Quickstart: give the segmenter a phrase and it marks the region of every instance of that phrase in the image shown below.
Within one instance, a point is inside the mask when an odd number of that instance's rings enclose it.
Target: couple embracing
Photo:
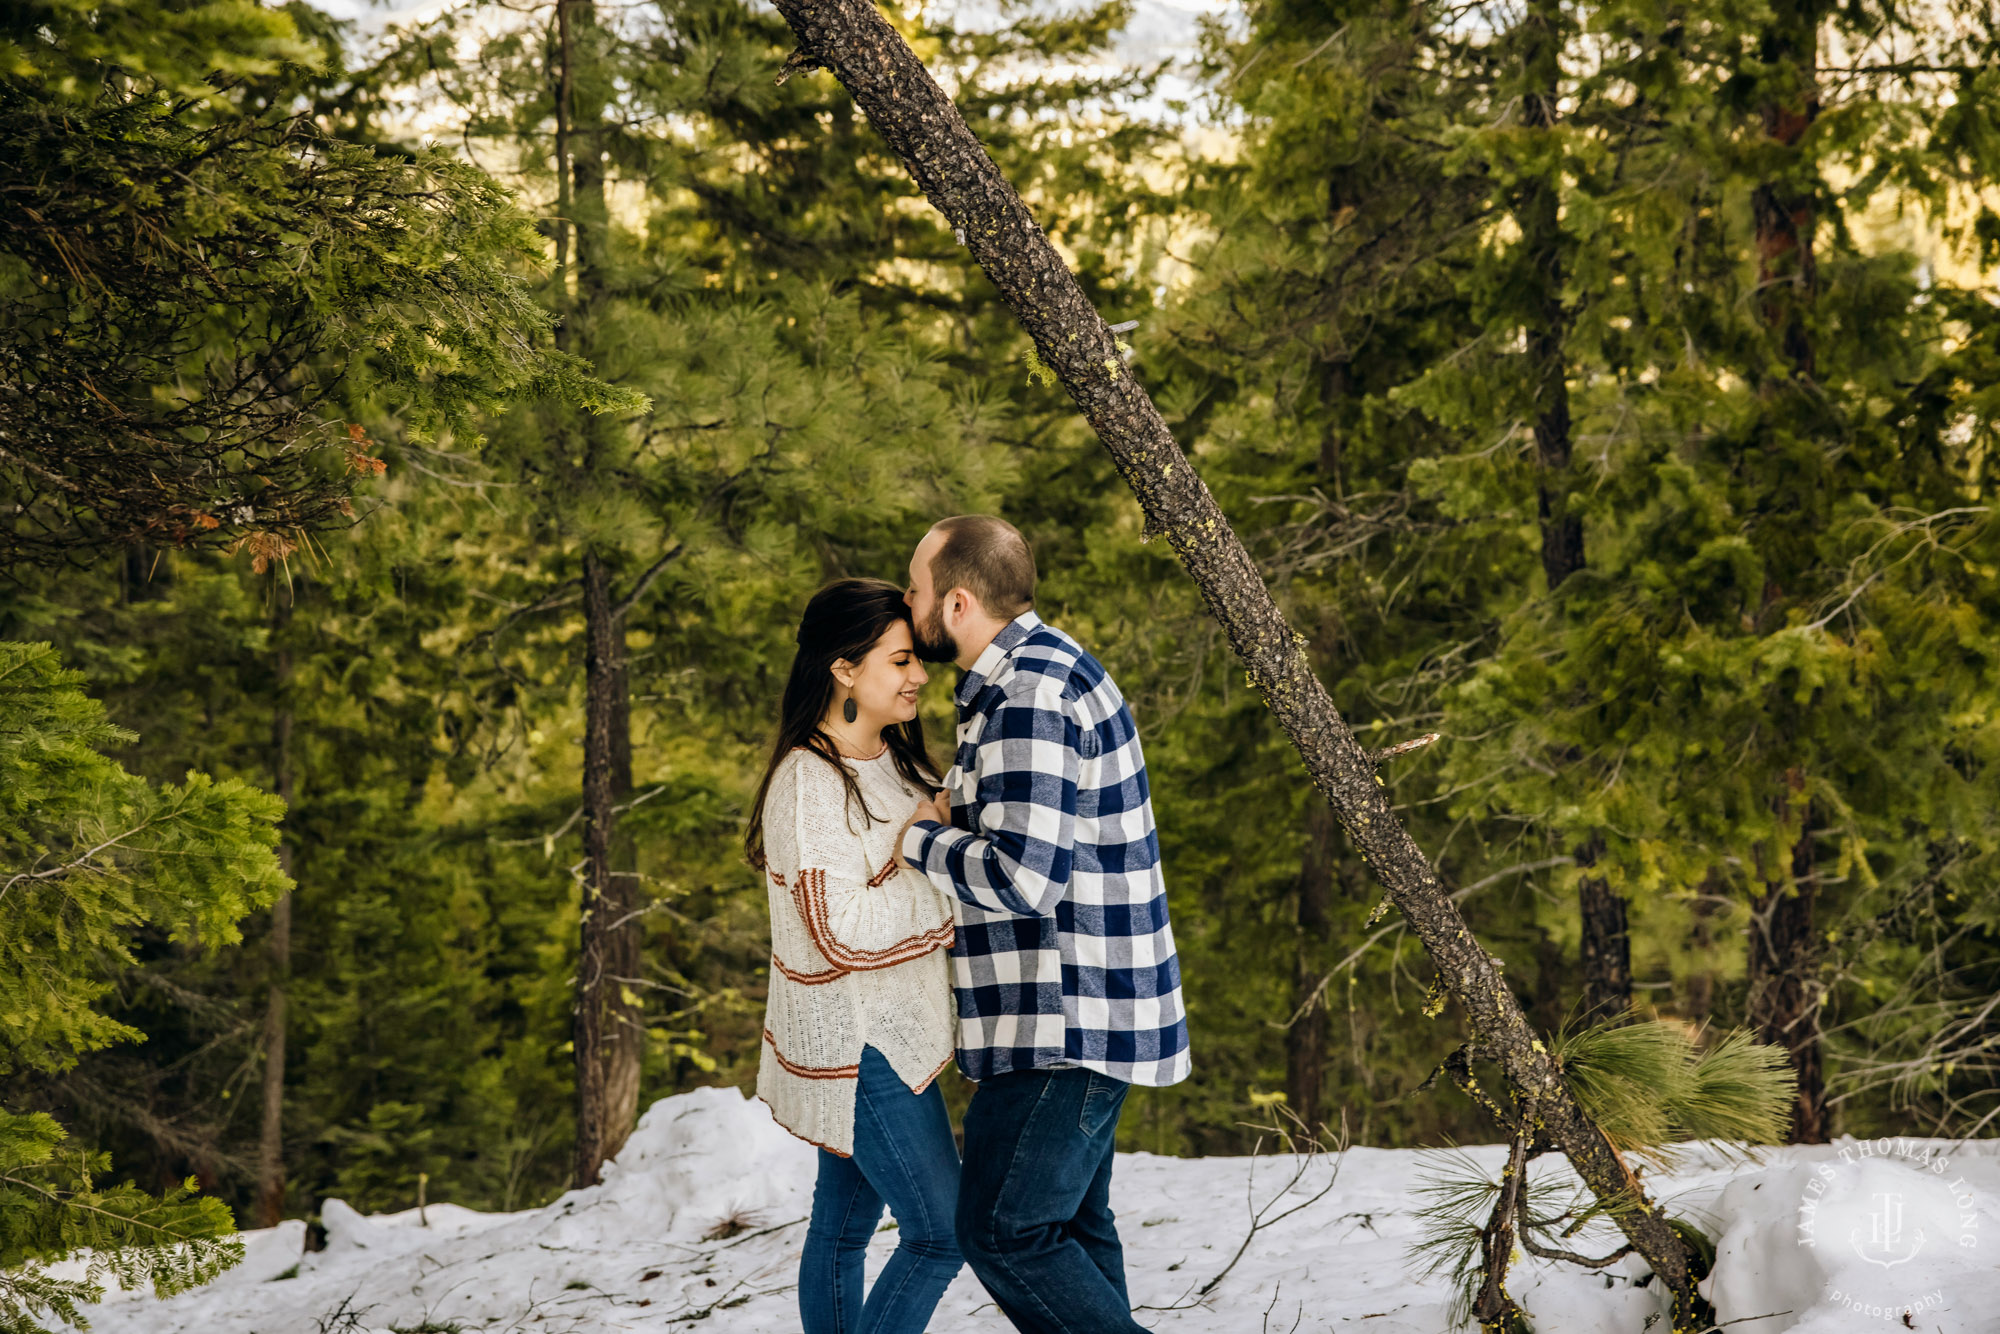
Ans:
[[[805,1334],[917,1334],[964,1262],[1019,1331],[1135,1332],[1109,1197],[1115,1130],[1129,1086],[1178,1083],[1189,1071],[1187,1033],[1143,757],[1131,714],[1103,667],[1074,640],[1034,614],[1035,561],[1021,533],[997,517],[962,516],[935,524],[914,552],[907,591],[877,580],[842,579],[820,590],[804,610],[778,738],[751,816],[745,846],[770,890],[773,955],[758,1091],[783,1126],[817,1146],[819,1167],[798,1285]],[[927,660],[960,667],[954,763],[941,773],[926,750],[916,712]],[[961,1072],[978,1085],[964,1120],[962,1165],[936,1078],[955,1051]],[[863,1259],[886,1205],[897,1221],[898,1247],[864,1298]]]

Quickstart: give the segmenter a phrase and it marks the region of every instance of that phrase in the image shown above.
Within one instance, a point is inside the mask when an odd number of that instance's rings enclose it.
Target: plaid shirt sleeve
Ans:
[[[972,807],[956,810],[953,828],[931,821],[916,821],[904,837],[903,856],[941,888],[983,911],[1029,917],[1048,917],[1068,891],[1073,865],[1079,770],[1080,728],[1058,690],[1040,686],[1010,694],[986,715],[976,745],[977,785]]]

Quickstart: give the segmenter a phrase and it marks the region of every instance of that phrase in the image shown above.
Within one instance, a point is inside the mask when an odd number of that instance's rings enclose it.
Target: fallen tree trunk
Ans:
[[[1672,1294],[1675,1331],[1696,1331],[1708,1322],[1679,1236],[1570,1093],[1489,956],[1473,938],[1430,864],[1391,811],[1371,754],[1359,745],[1309,666],[1304,640],[1289,627],[1246,550],[1122,359],[1116,341],[1022,201],[926,69],[870,0],[773,0],[800,43],[786,69],[825,67],[839,79],[997,289],[1092,426],[1144,510],[1148,534],[1166,536],[1350,837],[1425,947],[1443,986],[1471,1020],[1474,1054],[1497,1063],[1519,1102],[1537,1106],[1546,1131]]]

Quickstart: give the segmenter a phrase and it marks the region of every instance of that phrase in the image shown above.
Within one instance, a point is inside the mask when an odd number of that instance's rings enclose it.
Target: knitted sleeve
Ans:
[[[863,840],[870,818],[851,801],[840,776],[818,756],[801,754],[792,763],[788,795],[774,781],[772,799],[791,799],[797,870],[790,880],[791,897],[816,949],[836,968],[853,971],[887,968],[952,944],[954,924],[922,879],[902,876],[899,862],[885,846],[883,866],[871,867]],[[875,825],[898,826],[911,812],[906,809],[886,810],[874,809]]]

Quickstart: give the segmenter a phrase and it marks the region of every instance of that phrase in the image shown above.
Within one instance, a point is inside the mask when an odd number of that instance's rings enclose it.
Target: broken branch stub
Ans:
[[[1684,1244],[1568,1090],[1491,960],[1476,943],[1429,862],[1391,811],[1372,753],[1357,742],[1310,667],[1304,644],[1280,613],[1254,563],[1120,354],[1115,339],[1025,205],[924,66],[869,0],[773,0],[808,57],[838,78],[978,263],[1091,425],[1145,513],[1148,532],[1165,535],[1351,839],[1418,935],[1450,995],[1465,1011],[1478,1040],[1519,1093],[1534,1098],[1548,1132],[1673,1295],[1675,1329],[1698,1329],[1705,1306],[1694,1288]]]

